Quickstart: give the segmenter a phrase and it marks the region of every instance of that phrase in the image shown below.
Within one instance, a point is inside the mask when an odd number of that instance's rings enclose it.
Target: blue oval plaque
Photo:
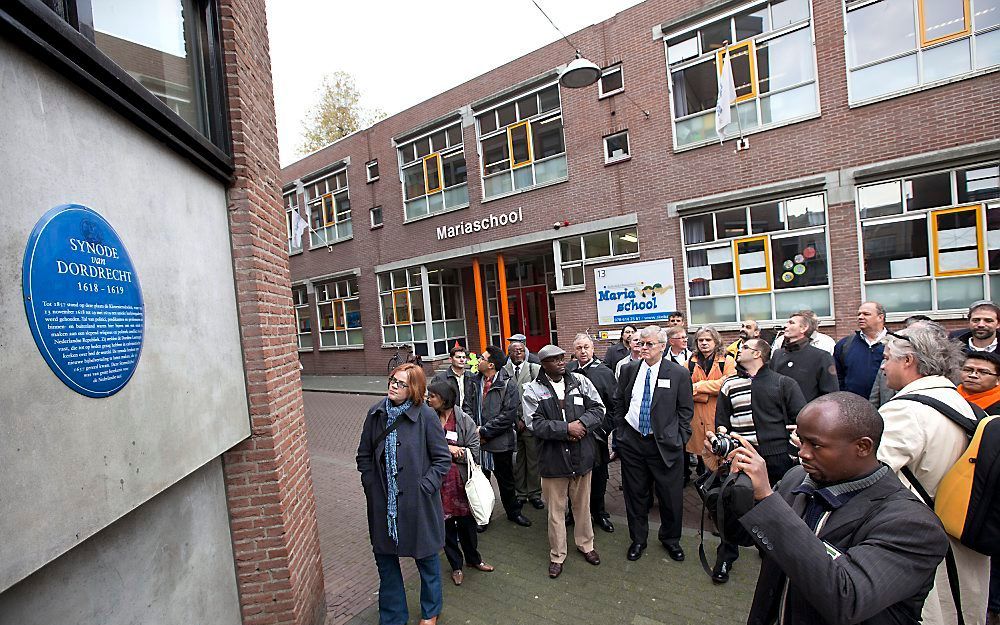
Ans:
[[[76,392],[91,397],[109,397],[125,386],[135,371],[141,351],[144,333],[144,305],[139,281],[127,250],[112,226],[97,212],[83,205],[69,204],[52,208],[36,224],[29,238],[22,266],[22,287],[28,323],[39,351],[59,379]]]

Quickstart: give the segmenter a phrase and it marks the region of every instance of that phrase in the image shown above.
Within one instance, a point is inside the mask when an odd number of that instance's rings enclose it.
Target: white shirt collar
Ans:
[[[997,348],[998,344],[997,336],[995,334],[993,342],[985,347],[981,348],[977,347],[973,344],[973,339],[971,336],[968,340],[968,346],[972,351],[981,352],[995,352]]]
[[[867,334],[862,331],[860,333],[863,339],[867,342],[870,347],[876,345],[884,339],[887,334],[887,329],[883,328],[874,340],[870,339]]]

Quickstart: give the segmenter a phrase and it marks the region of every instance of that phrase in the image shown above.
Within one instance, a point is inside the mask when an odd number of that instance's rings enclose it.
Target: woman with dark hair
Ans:
[[[463,566],[463,551],[465,563],[484,572],[492,572],[494,567],[484,562],[478,551],[478,541],[476,525],[465,490],[469,474],[466,453],[467,448],[476,462],[480,462],[480,447],[478,429],[473,420],[455,405],[455,391],[451,384],[443,380],[434,380],[428,387],[427,403],[437,414],[445,434],[452,462],[448,473],[442,482],[441,497],[444,511],[445,553],[452,570],[452,579],[455,585],[461,585],[464,579]]]
[[[611,345],[607,350],[603,359],[603,363],[612,371],[615,371],[616,366],[619,361],[629,356],[631,352],[629,340],[636,331],[636,326],[627,323],[622,329],[619,341]]]
[[[424,403],[426,380],[422,369],[413,363],[406,363],[395,368],[389,375],[387,396],[370,409],[365,420],[356,460],[366,498],[369,532],[380,580],[379,611],[381,625],[401,625],[408,622],[408,611],[399,557],[414,557],[421,579],[421,625],[435,625],[442,608],[442,594],[438,554],[444,543],[443,513],[440,492],[442,481],[451,466],[451,459],[442,428],[435,412]]]

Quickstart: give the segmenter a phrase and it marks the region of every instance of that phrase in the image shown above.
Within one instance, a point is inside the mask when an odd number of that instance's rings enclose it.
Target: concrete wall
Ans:
[[[193,618],[196,592],[225,586],[223,597],[235,598],[231,541],[226,529],[225,494],[218,477],[218,457],[250,433],[224,186],[9,42],[0,39],[0,220],[0,377],[0,452],[5,475],[0,485],[0,581],[0,593],[49,562],[58,575],[32,575],[31,591],[71,614],[86,615],[93,600],[125,605],[142,597],[171,599],[158,618],[123,618],[121,622],[226,622],[226,618]],[[51,207],[68,202],[82,203],[98,211],[114,226],[130,253],[143,291],[146,313],[145,342],[135,375],[124,389],[108,399],[91,399],[71,391],[48,369],[30,335],[20,291],[22,257],[29,233],[40,216]],[[84,578],[99,565],[77,553],[99,553],[123,573],[87,582],[111,595],[97,598],[64,582]],[[162,524],[158,518],[181,503],[188,511],[217,509],[213,517],[180,519]],[[211,483],[178,482],[210,461],[215,468]],[[175,503],[155,514],[143,504],[166,490]],[[200,558],[227,553],[211,566],[182,566],[194,550]],[[140,506],[130,517],[149,520],[145,523],[124,522],[131,529],[103,530]],[[70,622],[105,623],[104,612]],[[222,613],[239,615],[239,607],[230,605]],[[71,556],[59,557],[84,542]]]
[[[224,487],[221,463],[217,458],[1,595],[0,593],[0,623],[23,625],[58,625],[84,623],[105,625],[160,624],[192,624],[237,625],[241,623],[226,503],[222,495]]]

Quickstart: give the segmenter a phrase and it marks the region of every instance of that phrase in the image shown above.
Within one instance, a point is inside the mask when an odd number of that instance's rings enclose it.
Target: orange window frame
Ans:
[[[930,221],[934,267],[934,277],[945,277],[980,274],[985,271],[984,250],[984,219],[980,204],[974,204],[934,211],[930,213]],[[944,271],[940,270],[940,260],[938,218],[943,215],[969,211],[974,211],[976,219],[977,266],[973,268]]]
[[[970,4],[969,0],[961,0],[963,9],[964,25],[964,29],[958,32],[945,35],[931,39],[926,39],[926,29],[924,9],[924,4],[926,0],[917,0],[917,6],[918,10],[921,47],[925,47],[939,43],[956,39],[969,35],[972,29],[971,18]]]
[[[733,241],[733,258],[735,266],[736,286],[737,295],[743,295],[770,292],[772,289],[772,276],[771,253],[768,235],[762,235],[737,239]],[[743,289],[742,285],[741,274],[739,245],[757,241],[763,241],[764,245],[765,274],[766,282],[765,286],[753,289]]]
[[[396,325],[408,325],[411,323],[410,316],[410,309],[409,294],[408,290],[402,289],[392,291],[394,320]],[[396,299],[401,296],[405,299],[405,306],[402,311],[405,311],[406,316],[405,320],[401,319],[399,313],[400,309]]]
[[[742,43],[734,44],[720,49],[716,52],[717,74],[721,76],[723,64],[723,56],[728,50],[731,65],[734,56],[733,52],[745,47],[749,62],[749,74],[751,92],[737,97],[734,103],[738,103],[758,97],[758,84],[756,68],[756,52],[754,40],[750,39]]]
[[[512,170],[532,163],[533,161],[533,149],[530,121],[524,121],[519,123],[509,126],[507,130],[508,142],[508,155]],[[516,129],[524,127],[527,146],[527,160],[521,161],[515,161],[513,146],[513,133]]]
[[[443,187],[443,176],[442,161],[439,153],[433,153],[423,158],[423,167],[425,191],[426,195],[440,191]],[[435,160],[437,165],[437,170],[438,186],[431,188],[429,179],[428,162],[430,160]]]
[[[322,196],[321,201],[323,227],[325,227],[336,224],[336,205],[334,201],[332,192]]]
[[[344,300],[340,299],[332,301],[333,311],[333,322],[334,330],[346,330],[346,311],[344,307]],[[338,309],[340,312],[340,316],[344,323],[341,327],[338,324]]]

